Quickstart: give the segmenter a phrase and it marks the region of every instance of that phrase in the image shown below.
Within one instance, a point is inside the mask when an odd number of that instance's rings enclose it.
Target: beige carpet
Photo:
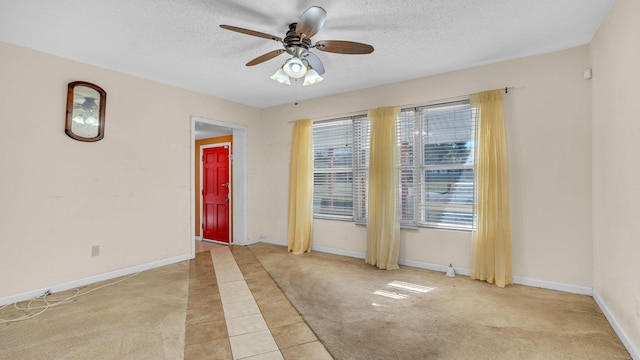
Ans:
[[[185,322],[188,294],[189,262],[181,262],[141,273],[125,281],[93,292],[78,298],[71,303],[52,307],[40,315],[30,320],[0,324],[0,359],[14,360],[27,359],[84,359],[93,360],[110,359],[183,359]],[[26,312],[15,310],[11,305],[1,311],[2,319],[15,319]],[[69,291],[54,294],[47,297],[52,302],[74,294]],[[108,281],[81,288],[81,293],[113,281]]]
[[[392,271],[380,270],[365,264],[363,260],[315,252],[302,255],[292,255],[281,246],[259,243],[249,247],[335,359],[590,359],[631,359],[626,350],[591,297],[523,286],[513,285],[503,289],[462,276],[449,278],[442,273],[407,267]]]

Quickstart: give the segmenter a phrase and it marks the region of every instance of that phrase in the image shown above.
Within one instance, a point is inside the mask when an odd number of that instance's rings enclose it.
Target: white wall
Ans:
[[[191,250],[190,227],[190,132],[192,115],[249,126],[249,168],[258,163],[259,149],[250,145],[259,142],[258,131],[252,131],[260,116],[259,110],[120,73],[6,44],[0,43],[0,205],[0,298],[27,292],[156,261],[190,255]],[[64,128],[67,84],[75,79],[96,83],[107,91],[105,139],[94,143],[78,142],[65,135]],[[257,237],[253,224],[258,213],[250,211],[248,236]],[[101,245],[101,256],[91,257],[91,245]],[[251,209],[251,196],[258,191],[249,181],[249,205]]]
[[[383,106],[412,104],[416,105],[507,86],[517,88],[506,94],[504,102],[510,157],[513,233],[513,275],[544,281],[588,287],[592,285],[591,188],[591,83],[582,79],[583,69],[590,66],[588,46],[564,51],[382,86],[310,101],[270,108],[263,111],[263,146],[265,155],[260,168],[264,185],[262,202],[270,207],[259,220],[260,235],[278,241],[287,241],[287,198],[289,149],[292,126],[290,121],[303,118],[327,118]],[[470,233],[428,229],[402,230],[401,259],[440,265],[452,264],[469,269]],[[358,253],[365,253],[365,228],[346,222],[315,220],[314,225],[314,246]]]
[[[635,355],[640,360],[640,260],[640,242],[638,234],[638,226],[640,219],[640,162],[639,157],[640,119],[637,109],[640,81],[640,4],[637,0],[617,0],[593,40],[591,46],[593,65],[593,189],[594,287],[597,294],[606,305],[635,348]]]

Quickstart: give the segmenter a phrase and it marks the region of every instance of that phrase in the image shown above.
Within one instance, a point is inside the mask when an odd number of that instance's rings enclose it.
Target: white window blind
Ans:
[[[416,158],[416,133],[419,129],[416,127],[418,122],[415,119],[416,115],[414,110],[402,110],[399,116],[396,124],[397,132],[398,158],[399,178],[400,220],[401,224],[410,225],[414,225],[415,213],[420,200],[419,191],[419,186],[416,190],[416,185],[419,184],[419,173],[416,165],[420,163]]]
[[[421,173],[422,181],[423,204],[420,208],[421,223],[430,226],[456,228],[471,228],[473,220],[474,180],[474,159],[475,119],[468,101],[458,102],[419,108],[418,111],[421,117],[422,169]]]
[[[368,180],[369,157],[370,137],[370,122],[366,116],[362,116],[354,119],[354,183],[354,220],[358,223],[366,223],[367,216]]]
[[[421,226],[457,229],[471,229],[473,221],[474,179],[473,173],[474,159],[475,119],[468,100],[401,110],[397,120],[398,170],[399,182],[398,189],[400,218],[402,226]],[[313,128],[314,146],[314,216],[350,220],[360,223],[366,223],[367,216],[370,122],[366,115],[315,123]]]
[[[351,118],[313,123],[314,173],[314,195],[313,204],[314,216],[319,217],[337,218],[351,220],[353,216],[353,122]]]

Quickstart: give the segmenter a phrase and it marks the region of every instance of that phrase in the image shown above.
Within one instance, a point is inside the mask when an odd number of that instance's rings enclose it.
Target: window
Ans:
[[[314,216],[349,220],[353,219],[353,122],[351,118],[314,123],[313,128],[314,182],[313,210]]]
[[[423,150],[420,171],[423,198],[420,208],[420,224],[428,226],[471,229],[473,219],[474,183],[474,161],[475,119],[468,101],[420,108],[416,110],[420,119],[420,146]]]
[[[473,173],[475,126],[474,115],[468,101],[455,102],[401,110],[398,120],[397,129],[400,217],[402,226],[420,226],[459,229],[471,229],[473,220],[474,177]],[[314,123],[314,216],[319,217],[331,217],[365,223],[367,216],[367,200],[370,128],[366,115],[343,119]]]

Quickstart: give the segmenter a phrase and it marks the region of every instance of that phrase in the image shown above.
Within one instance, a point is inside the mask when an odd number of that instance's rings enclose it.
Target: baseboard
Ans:
[[[572,293],[584,295],[592,295],[592,288],[588,287],[553,282],[522,277],[514,276],[514,283],[522,285]],[[408,266],[446,273],[448,265],[436,264],[412,260],[398,259],[399,265]],[[361,259],[365,259],[365,253],[312,245],[312,251],[316,251]],[[252,243],[261,242],[286,246],[286,242],[265,238],[257,238]],[[455,273],[458,275],[470,276],[470,269],[454,267]]]
[[[202,241],[203,239],[203,237],[201,236],[194,236],[195,240],[198,241]]]
[[[35,298],[44,295],[47,291],[54,293],[69,290],[94,283],[132,274],[139,272],[172,264],[191,259],[193,257],[189,254],[179,256],[139,265],[106,273],[64,283],[41,288],[2,298],[0,298],[0,306],[14,303]]]
[[[513,278],[515,284],[541,288],[560,291],[569,293],[573,293],[583,295],[587,295],[591,296],[593,293],[593,289],[589,287],[560,283],[542,280],[533,279],[524,277],[514,276]]]
[[[398,263],[401,265],[419,268],[446,273],[448,265],[442,265],[410,260],[399,259]],[[470,276],[470,269],[455,267],[454,265],[454,270],[456,275]]]
[[[593,297],[599,307],[609,322],[616,333],[631,356],[635,360],[640,360],[640,352],[634,345],[631,340],[606,305],[606,304],[599,295],[597,291],[594,288],[593,293]]]
[[[366,254],[351,251],[332,248],[324,247],[320,247],[312,245],[312,251],[315,251],[337,255],[364,259]],[[253,239],[249,240],[248,245],[254,244],[259,242],[272,244],[282,246],[288,246],[288,243],[284,241],[276,240],[270,238],[260,237],[261,238]]]
[[[247,245],[249,245],[261,242],[266,243],[283,246],[288,246],[287,242],[278,240],[276,240],[264,237],[260,237],[256,239],[249,239],[247,243]]]
[[[349,257],[363,259],[365,259],[365,253],[361,253],[347,250],[337,249],[319,246],[316,246],[312,245],[312,251],[316,251],[320,252]]]
[[[515,276],[513,278],[515,284],[541,288],[584,295],[592,295],[592,288],[588,287],[560,283]],[[448,267],[447,265],[434,264],[410,260],[399,259],[399,264],[402,265],[420,268],[442,272],[446,272]],[[454,267],[455,274],[459,275],[470,276],[471,272],[470,269]]]
[[[446,265],[440,265],[411,260],[399,259],[398,262],[399,265],[414,267],[419,268],[446,273],[448,266]],[[365,259],[366,254],[358,252],[346,250],[330,248],[326,247],[318,246],[312,246],[312,250],[327,253],[362,259]],[[461,275],[470,275],[469,269],[455,268],[455,273]]]

